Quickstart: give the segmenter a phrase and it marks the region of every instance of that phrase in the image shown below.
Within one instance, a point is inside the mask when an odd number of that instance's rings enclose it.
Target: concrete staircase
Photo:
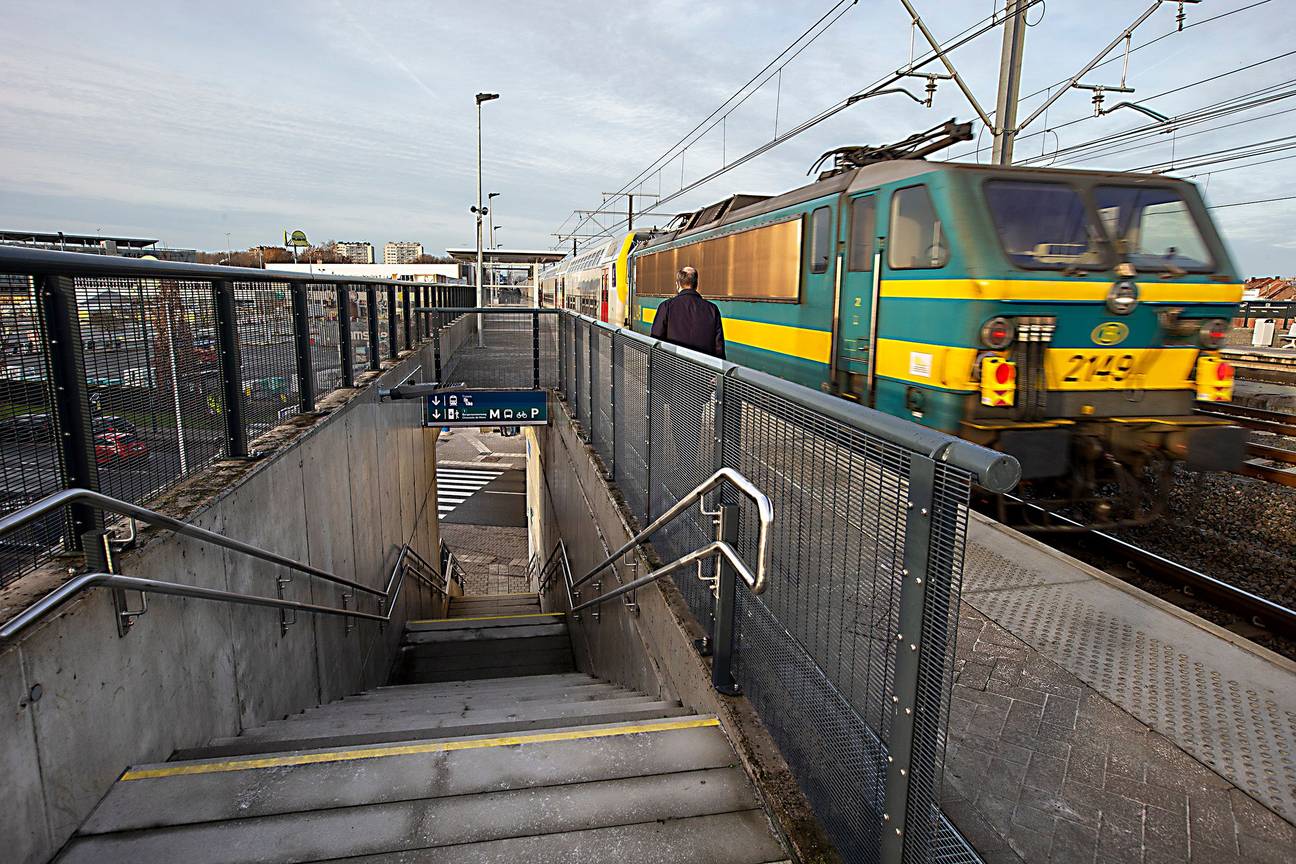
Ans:
[[[787,859],[716,719],[573,671],[565,622],[561,616],[540,616],[534,596],[456,599],[444,621],[410,622],[400,685],[379,688],[174,755],[170,762],[133,767],[124,773],[56,860],[67,864],[127,862],[300,862],[508,864],[515,862],[696,862],[700,864],[753,864]]]

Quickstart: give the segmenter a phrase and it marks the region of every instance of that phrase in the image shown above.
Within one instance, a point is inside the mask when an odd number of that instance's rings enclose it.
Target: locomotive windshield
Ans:
[[[993,180],[985,183],[985,195],[1004,250],[1018,267],[1033,269],[1060,269],[1068,267],[1102,267],[1105,258],[1100,241],[1101,235],[1079,193],[1074,187],[1061,183]]]
[[[1140,270],[1158,270],[1207,271],[1213,269],[1211,256],[1194,217],[1178,191],[1167,187],[1098,186],[1092,191],[1098,214],[1119,255]]]

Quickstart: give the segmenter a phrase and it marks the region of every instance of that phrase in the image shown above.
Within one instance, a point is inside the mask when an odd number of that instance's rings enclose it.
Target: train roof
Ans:
[[[843,171],[775,196],[734,195],[687,215],[680,228],[653,238],[646,245],[651,246],[671,242],[681,237],[730,224],[828,195],[849,191],[860,191],[937,172],[961,171],[1015,176],[1091,177],[1118,180],[1124,183],[1153,181],[1159,184],[1182,183],[1186,181],[1166,175],[1085,169],[980,165],[973,163],[947,162],[907,159],[895,159]]]

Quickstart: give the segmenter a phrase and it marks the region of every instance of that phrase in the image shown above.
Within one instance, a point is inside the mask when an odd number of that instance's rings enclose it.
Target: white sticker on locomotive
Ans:
[[[909,374],[914,377],[931,378],[932,360],[932,355],[927,353],[915,352],[911,352],[909,363]]]

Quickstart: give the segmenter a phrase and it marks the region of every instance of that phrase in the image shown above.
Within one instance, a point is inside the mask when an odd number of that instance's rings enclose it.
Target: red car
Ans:
[[[117,462],[125,462],[148,458],[149,453],[148,448],[144,441],[132,434],[119,432],[111,432],[98,435],[95,439],[95,450],[96,462],[101,465]]]

